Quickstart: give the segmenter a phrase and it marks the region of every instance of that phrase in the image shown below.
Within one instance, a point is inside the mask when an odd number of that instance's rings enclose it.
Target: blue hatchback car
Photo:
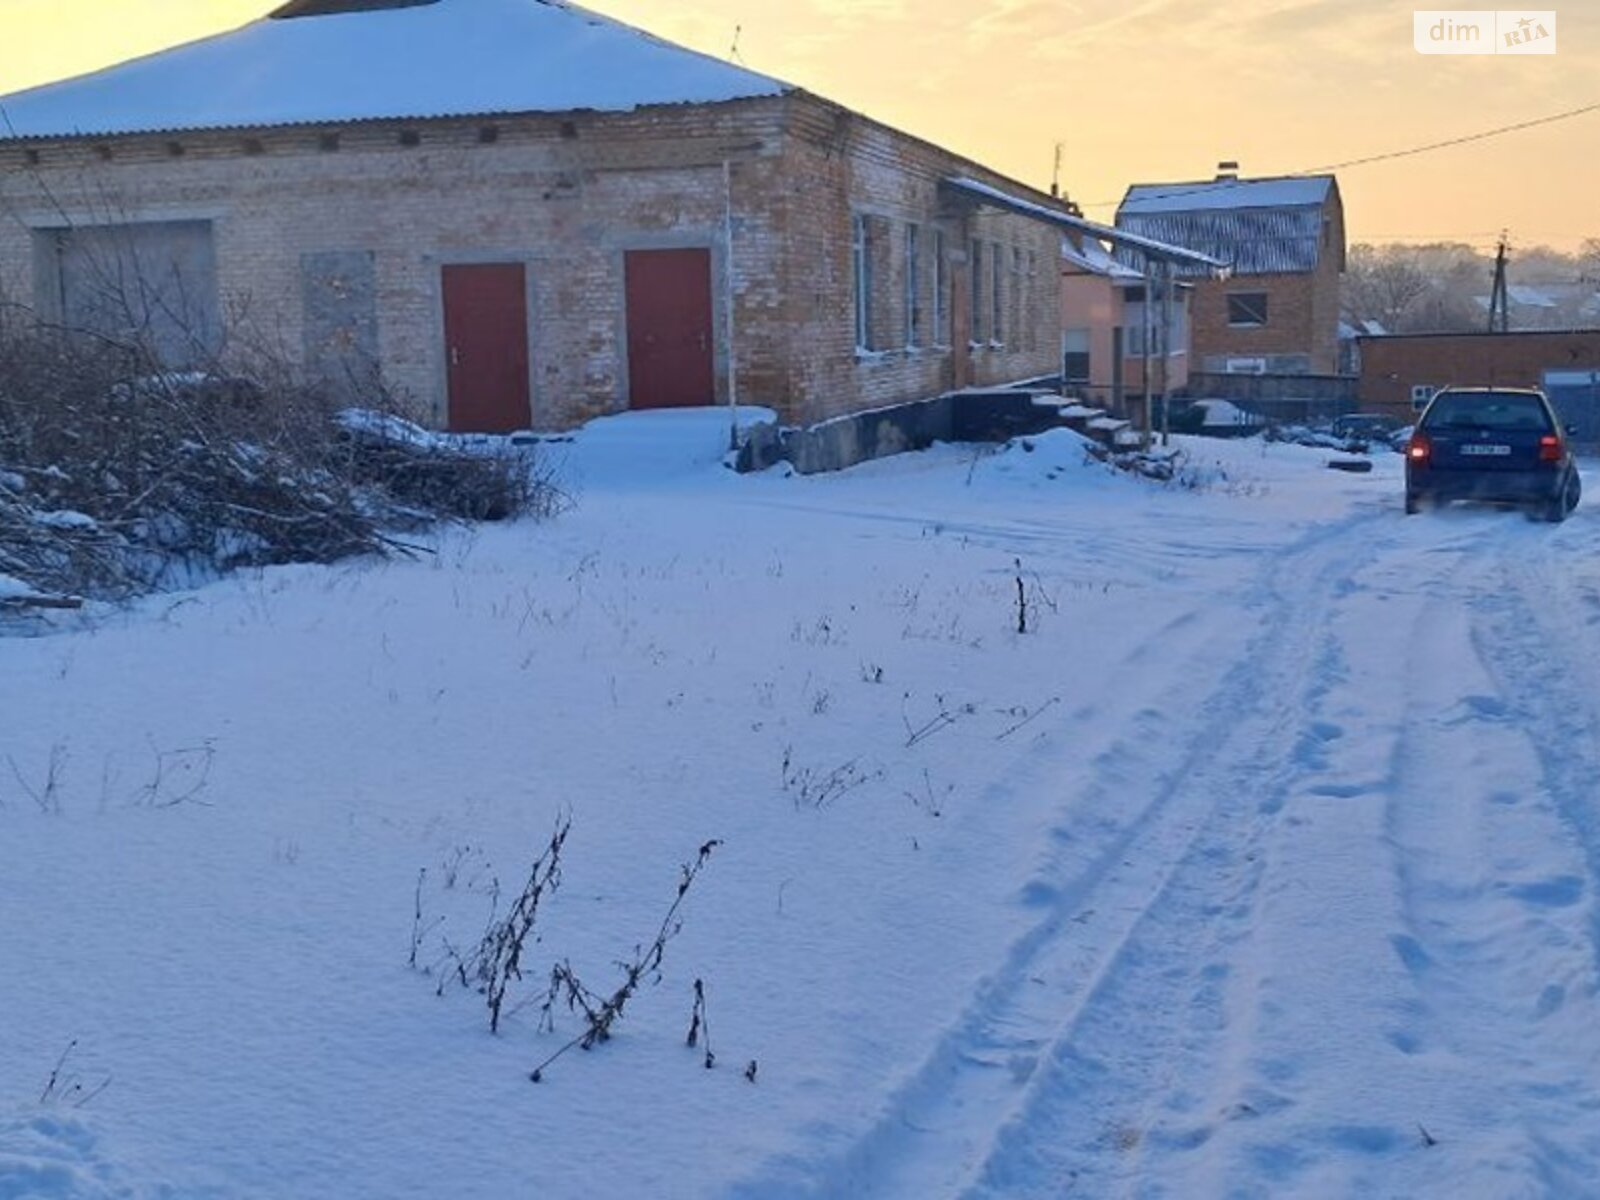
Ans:
[[[1547,397],[1538,390],[1499,388],[1447,388],[1437,393],[1425,410],[1407,446],[1405,512],[1414,514],[1425,504],[1467,499],[1523,506],[1550,522],[1562,522],[1578,504],[1582,485],[1564,431]]]

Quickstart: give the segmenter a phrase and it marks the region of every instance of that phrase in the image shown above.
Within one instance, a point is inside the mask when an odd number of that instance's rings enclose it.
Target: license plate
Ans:
[[[1481,456],[1508,456],[1511,452],[1511,446],[1504,444],[1468,444],[1460,447],[1462,455]]]

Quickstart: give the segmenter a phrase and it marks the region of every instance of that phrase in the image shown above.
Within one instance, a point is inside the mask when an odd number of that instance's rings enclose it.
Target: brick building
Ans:
[[[736,401],[771,406],[795,424],[954,389],[1051,375],[1060,367],[1059,232],[1038,214],[1061,205],[961,157],[781,82],[661,41],[558,0],[299,0],[242,29],[98,73],[4,98],[7,136],[0,140],[0,302],[49,322],[145,341],[172,368],[235,360],[260,343],[279,348],[317,380],[355,392],[379,382],[427,422],[459,429],[559,428],[622,409]],[[950,184],[975,180],[1013,204]]]
[[[1238,178],[1235,164],[1225,163],[1214,181],[1134,185],[1126,193],[1116,216],[1117,227],[1206,253],[1231,265],[1227,280],[1196,278],[1191,310],[1192,371],[1209,373],[1239,372],[1271,375],[1334,374],[1338,369],[1339,292],[1346,248],[1342,203],[1335,177]]]
[[[1360,399],[1363,409],[1389,413],[1409,423],[1436,390],[1447,385],[1541,387],[1551,395],[1566,421],[1577,427],[1579,441],[1600,443],[1600,328],[1562,331],[1366,335],[1360,338]]]

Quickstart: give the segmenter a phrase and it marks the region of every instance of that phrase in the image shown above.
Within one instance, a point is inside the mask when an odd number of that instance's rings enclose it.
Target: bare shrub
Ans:
[[[782,790],[791,796],[796,810],[810,809],[819,810],[826,808],[845,795],[866,784],[883,778],[882,768],[863,769],[858,758],[848,760],[830,769],[801,765],[794,760],[793,746],[785,747],[781,765]]]
[[[715,839],[702,844],[693,863],[683,865],[677,891],[651,943],[636,948],[632,960],[620,964],[624,978],[608,996],[589,989],[574,972],[569,961],[562,961],[552,971],[549,989],[543,1008],[545,1027],[553,1029],[555,1008],[564,1000],[569,1011],[582,1013],[585,1028],[538,1064],[529,1075],[534,1083],[542,1082],[547,1067],[574,1048],[589,1050],[611,1038],[613,1025],[622,1018],[627,1005],[645,982],[659,982],[666,945],[682,930],[682,922],[678,914],[688,892],[721,842]]]
[[[693,983],[693,1003],[690,1027],[686,1036],[686,1045],[692,1049],[698,1048],[701,1041],[704,1040],[704,1065],[707,1070],[714,1069],[716,1058],[712,1047],[708,1013],[703,980],[698,978]]]
[[[42,1107],[68,1106],[82,1109],[105,1091],[111,1084],[112,1078],[109,1074],[94,1080],[84,1079],[69,1064],[69,1060],[78,1046],[78,1039],[74,1038],[67,1045],[58,1058],[36,1102]]]
[[[231,569],[296,562],[326,563],[357,555],[414,554],[420,550],[395,536],[442,521],[498,519],[555,512],[563,500],[528,452],[485,439],[480,445],[428,434],[391,416],[350,417],[326,392],[297,379],[283,361],[257,356],[246,374],[225,373],[220,364],[182,373],[161,371],[138,345],[0,319],[0,572],[43,592],[113,599],[197,581]],[[360,399],[380,411],[394,405],[376,389]]]
[[[491,1032],[498,1032],[503,1007],[511,984],[521,979],[523,956],[536,925],[541,902],[559,889],[561,878],[561,854],[570,831],[570,818],[563,818],[555,830],[546,848],[533,863],[525,886],[504,917],[492,922],[466,966],[465,976],[474,981],[485,998],[490,1015]]]
[[[490,899],[490,914],[483,932],[471,950],[460,949],[440,932],[446,922],[444,916],[428,917],[423,896],[428,877],[427,868],[420,870],[415,884],[409,966],[419,970],[419,958],[428,941],[437,934],[441,949],[432,965],[420,968],[426,974],[438,974],[437,994],[443,995],[451,980],[484,996],[492,1033],[498,1033],[512,985],[523,978],[524,955],[541,937],[535,932],[542,904],[559,890],[562,879],[562,856],[571,827],[571,816],[560,817],[545,847],[533,861],[524,886],[506,911],[500,912],[500,883],[495,876],[485,890]],[[457,846],[442,866],[441,883],[443,891],[455,890],[468,857],[478,857],[470,847]],[[477,881],[481,872],[490,870],[487,860],[480,860],[465,890],[478,893]]]

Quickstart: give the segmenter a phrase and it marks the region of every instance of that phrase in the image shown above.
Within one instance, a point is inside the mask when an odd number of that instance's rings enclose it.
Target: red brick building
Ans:
[[[1364,410],[1387,412],[1409,423],[1436,390],[1449,385],[1537,387],[1547,390],[1567,421],[1577,427],[1580,441],[1600,442],[1600,329],[1490,333],[1459,333],[1366,335],[1359,338],[1360,358],[1359,403]]]
[[[1116,214],[1117,227],[1201,252],[1229,264],[1231,275],[1220,281],[1195,270],[1191,312],[1192,372],[1281,375],[1334,374],[1338,369],[1339,292],[1346,248],[1342,201],[1334,176],[1240,179],[1235,165],[1226,163],[1212,181],[1134,185],[1127,192]]]
[[[257,346],[271,346],[330,387],[383,387],[427,423],[466,430],[561,428],[620,409],[737,402],[770,406],[792,424],[938,394],[1053,375],[1060,365],[1059,230],[1040,216],[1061,204],[952,153],[772,78],[684,49],[559,0],[297,0],[239,30],[84,77],[7,97],[0,146],[0,309],[110,338],[141,338],[167,367],[234,366]],[[1019,203],[1000,204],[956,180],[976,181]]]

